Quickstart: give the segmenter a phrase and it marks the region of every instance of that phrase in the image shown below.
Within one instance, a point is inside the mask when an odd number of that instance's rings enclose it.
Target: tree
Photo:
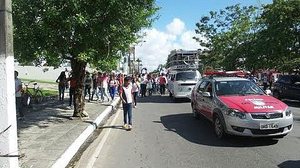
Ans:
[[[205,16],[200,19],[200,22],[196,24],[197,28],[195,32],[202,35],[207,38],[205,40],[201,39],[195,38],[202,46],[206,46],[209,54],[201,58],[205,66],[220,67],[230,70],[240,67],[245,68],[249,70],[275,68],[282,71],[287,71],[289,72],[295,69],[299,69],[300,61],[300,0],[274,0],[272,4],[265,5],[259,8],[250,6],[248,7],[241,7],[238,5],[231,6],[217,12],[210,12],[210,16]]]
[[[205,47],[207,51],[204,52],[209,53],[202,56],[201,59],[205,66],[210,66],[214,68],[218,68],[222,67],[228,70],[232,70],[237,68],[243,66],[243,57],[242,53],[245,52],[244,48],[240,47],[252,38],[252,33],[254,32],[253,27],[258,9],[258,8],[253,6],[243,7],[237,4],[237,5],[226,7],[225,9],[218,12],[211,11],[208,16],[203,16],[200,20],[196,25],[197,26],[196,33],[206,38],[198,38],[194,37],[200,44],[200,45]]]
[[[300,62],[300,44],[299,46],[300,38],[300,0],[274,0],[272,4],[266,5],[260,18],[261,28],[257,36],[259,37],[256,42],[256,47],[260,49],[260,55],[264,57],[266,61],[264,62],[268,69],[274,67],[280,70],[285,71],[291,71],[296,68],[300,69],[299,68]]]
[[[154,0],[124,0],[120,1],[114,0],[96,0],[92,1],[80,0],[41,0],[37,1],[25,0],[13,0],[14,37],[15,55],[20,62],[31,62],[40,59],[46,60],[49,65],[59,65],[63,60],[67,59],[71,61],[71,65],[74,77],[78,80],[75,95],[75,104],[73,116],[82,116],[84,108],[84,100],[82,92],[86,65],[89,63],[96,67],[112,69],[111,65],[120,57],[116,52],[126,50],[130,44],[134,42],[139,38],[137,35],[141,28],[150,26],[155,19],[154,15],[157,10]]]

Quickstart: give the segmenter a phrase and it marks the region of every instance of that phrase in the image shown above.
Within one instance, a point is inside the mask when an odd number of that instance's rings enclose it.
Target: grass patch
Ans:
[[[34,81],[38,83],[43,83],[54,84],[58,84],[54,81],[50,81],[40,80],[30,79],[26,79],[20,78],[22,82],[23,81],[27,81],[25,82]]]
[[[45,97],[50,96],[58,96],[58,91],[56,90],[50,90],[44,89],[40,89]],[[28,88],[29,92],[33,94],[34,92],[33,88]]]
[[[42,91],[45,97],[46,96],[58,96],[59,92],[58,94],[58,91],[54,90],[46,90],[42,89]]]

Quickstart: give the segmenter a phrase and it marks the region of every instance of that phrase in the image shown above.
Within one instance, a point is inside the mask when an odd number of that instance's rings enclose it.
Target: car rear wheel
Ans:
[[[226,134],[223,123],[219,116],[217,114],[214,119],[214,127],[215,133],[218,139],[223,139],[226,135]]]

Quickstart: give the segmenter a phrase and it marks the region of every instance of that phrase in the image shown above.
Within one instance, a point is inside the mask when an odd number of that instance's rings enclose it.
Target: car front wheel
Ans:
[[[214,127],[215,133],[218,139],[222,139],[226,136],[226,132],[225,131],[224,126],[219,116],[217,114],[216,117],[214,119]]]

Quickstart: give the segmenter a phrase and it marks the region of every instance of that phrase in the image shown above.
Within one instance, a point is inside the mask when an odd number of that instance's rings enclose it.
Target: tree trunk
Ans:
[[[73,76],[76,80],[77,81],[75,90],[74,101],[74,108],[73,117],[87,117],[87,115],[84,111],[85,102],[84,97],[83,90],[84,92],[84,84],[85,70],[87,63],[79,60],[75,58],[71,60],[72,74]]]

